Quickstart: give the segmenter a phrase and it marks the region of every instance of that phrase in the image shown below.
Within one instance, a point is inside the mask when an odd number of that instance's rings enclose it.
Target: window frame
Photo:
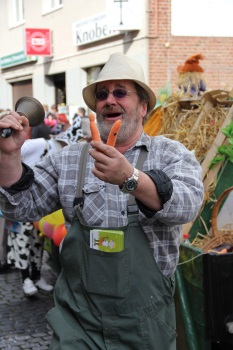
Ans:
[[[45,15],[49,13],[53,12],[59,9],[63,8],[64,4],[64,0],[43,0],[42,7],[42,14]]]
[[[24,0],[10,0],[9,3],[8,13],[9,23],[9,27],[12,28],[19,26],[25,23],[25,15]]]

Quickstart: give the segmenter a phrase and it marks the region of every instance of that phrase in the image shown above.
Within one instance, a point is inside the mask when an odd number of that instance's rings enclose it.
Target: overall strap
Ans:
[[[142,148],[141,148],[139,156],[136,164],[136,168],[140,170],[142,170],[144,162],[146,158],[148,153],[145,147],[144,147]]]
[[[88,154],[88,149],[90,148],[90,144],[86,142],[83,146],[81,152],[79,163],[79,167],[77,180],[76,197],[75,204],[81,204],[83,201],[82,190],[84,182],[85,176],[85,172]]]

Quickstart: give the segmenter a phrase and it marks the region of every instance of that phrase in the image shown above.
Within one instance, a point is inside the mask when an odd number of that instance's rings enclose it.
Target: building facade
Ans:
[[[223,37],[185,36],[185,27],[181,35],[172,35],[172,29],[173,11],[177,0],[40,0],[0,0],[0,108],[13,108],[18,98],[28,95],[36,97],[41,103],[51,105],[55,103],[68,105],[70,109],[70,118],[78,106],[85,106],[82,97],[82,88],[94,80],[111,53],[122,52],[141,63],[145,73],[146,80],[157,95],[157,90],[168,82],[175,88],[177,76],[177,66],[182,64],[190,55],[200,53],[204,55],[205,59],[202,63],[207,84],[207,89],[232,89],[233,67],[231,60],[233,52],[233,37]],[[51,52],[44,52],[51,41]],[[43,30],[48,30],[49,34],[43,34]]]
[[[139,7],[134,11],[138,19],[136,27],[129,22],[126,29],[123,11],[118,11],[116,27],[122,22],[120,30],[114,27],[113,20],[110,26],[109,18],[114,14],[114,7],[109,6],[108,1],[102,0],[66,0],[48,1],[38,0],[34,1],[26,0],[0,0],[0,30],[1,40],[0,55],[1,59],[0,88],[0,108],[13,108],[18,98],[25,95],[33,96],[44,104],[67,104],[70,108],[70,114],[78,106],[85,106],[82,97],[82,89],[95,78],[111,53],[117,52],[123,52],[141,63],[144,69],[147,82],[149,78],[148,65],[148,17],[146,9],[146,2],[139,0],[140,8],[140,19],[137,15]],[[42,37],[41,29],[51,29],[51,55],[41,55],[40,49],[50,37]],[[24,34],[29,29],[36,29],[38,33],[31,40],[31,44],[37,52],[32,55],[25,55],[28,37]],[[113,5],[120,9],[120,3]],[[18,7],[22,8],[21,12],[17,13]],[[131,19],[132,12],[126,16]]]

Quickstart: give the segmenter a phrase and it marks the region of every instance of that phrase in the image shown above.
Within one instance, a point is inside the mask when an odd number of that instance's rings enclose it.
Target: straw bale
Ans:
[[[161,109],[162,113],[162,123],[159,134],[181,142],[191,151],[193,151],[200,162],[202,161],[211,146],[229,111],[229,106],[222,105],[218,104],[207,111],[205,111],[205,104],[203,104],[201,99],[187,101],[188,109],[181,108],[182,104],[180,102],[181,100],[179,95],[173,94],[167,99],[167,105]],[[198,128],[193,129],[195,123],[202,110],[204,112],[199,124]]]

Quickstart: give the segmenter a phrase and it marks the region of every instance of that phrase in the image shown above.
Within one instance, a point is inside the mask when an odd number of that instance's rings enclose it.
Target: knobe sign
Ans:
[[[87,18],[81,21],[80,21],[73,23],[73,39],[74,45],[79,46],[94,42],[100,40],[111,37],[112,36],[119,35],[120,32],[115,30],[111,30],[108,28],[106,15],[105,13],[103,14],[99,14],[93,17]]]

